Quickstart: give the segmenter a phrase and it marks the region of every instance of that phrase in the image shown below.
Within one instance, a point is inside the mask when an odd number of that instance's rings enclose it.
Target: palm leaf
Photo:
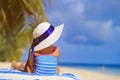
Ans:
[[[32,32],[35,26],[39,23],[43,21],[48,21],[48,20],[45,13],[42,3],[42,1],[40,0],[0,0],[0,42],[1,40],[0,45],[3,45],[1,46],[0,47],[0,56],[0,60],[5,61],[3,60],[8,61],[13,59],[13,58],[17,60],[21,59],[20,58],[19,56],[21,55],[22,51],[21,52],[21,47],[28,47],[28,44],[33,40],[32,39]],[[7,55],[9,52],[9,56]],[[3,54],[1,54],[1,53],[5,53]],[[3,57],[1,57],[1,56],[5,56]],[[15,58],[13,57],[16,56]],[[27,45],[26,43],[27,43],[28,43]],[[8,59],[5,59],[6,58]]]

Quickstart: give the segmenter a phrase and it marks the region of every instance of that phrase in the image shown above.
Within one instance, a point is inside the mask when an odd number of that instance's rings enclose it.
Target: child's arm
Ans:
[[[60,53],[59,48],[57,48],[54,54],[54,55],[58,57],[59,60],[60,57]]]
[[[57,48],[55,52],[55,56],[59,57],[58,58],[59,61],[60,55],[59,48]],[[61,67],[57,66],[56,71],[57,74],[61,73],[60,72],[60,68]]]
[[[33,73],[34,71],[34,57],[30,51],[28,58],[25,69],[24,70],[30,73]]]
[[[56,74],[59,74],[60,72],[60,67],[58,65],[56,69]]]

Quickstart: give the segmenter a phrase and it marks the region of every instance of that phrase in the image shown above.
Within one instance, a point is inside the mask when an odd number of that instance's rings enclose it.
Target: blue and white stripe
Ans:
[[[36,63],[35,61],[35,74],[42,75],[56,75],[57,61],[57,57],[53,56],[47,56],[41,55],[43,56],[37,56],[35,59]]]
[[[42,79],[49,80],[82,80],[80,79],[73,74],[67,73],[60,74],[56,75],[50,75],[44,76],[46,75],[42,76],[43,75],[30,74],[26,72],[22,72],[15,70],[7,68],[3,68],[5,69],[0,69],[0,80],[44,80]]]

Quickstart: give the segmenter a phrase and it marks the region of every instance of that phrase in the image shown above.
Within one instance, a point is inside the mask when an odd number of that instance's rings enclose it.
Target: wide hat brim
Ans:
[[[62,24],[56,27],[55,28],[53,32],[51,33],[53,34],[51,34],[45,39],[36,46],[34,47],[34,51],[42,50],[43,49],[48,47],[56,42],[59,38],[63,30],[64,24]]]

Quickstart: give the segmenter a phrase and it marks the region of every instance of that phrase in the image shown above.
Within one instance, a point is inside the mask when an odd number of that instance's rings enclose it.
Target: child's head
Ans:
[[[56,27],[52,27],[54,26],[47,22],[43,22],[41,23],[34,29],[33,34],[34,39],[33,42],[32,47],[34,47],[34,51],[37,51],[45,48],[55,43],[59,38],[62,32],[64,24],[60,25]]]

